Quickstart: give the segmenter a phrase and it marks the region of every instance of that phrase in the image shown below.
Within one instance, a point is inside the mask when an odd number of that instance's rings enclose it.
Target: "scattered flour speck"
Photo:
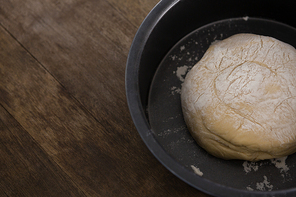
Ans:
[[[254,191],[254,189],[249,186],[248,186],[245,188],[249,191]]]
[[[252,171],[252,170],[257,171],[259,167],[257,163],[256,165],[256,162],[252,162],[246,161],[243,163],[244,170],[247,174],[248,173]]]
[[[178,56],[175,55],[171,56],[171,59],[174,61],[177,57]]]
[[[275,167],[279,169],[281,173],[285,172],[286,173],[289,169],[289,168],[286,164],[286,162],[287,156],[285,157],[273,159],[270,159],[271,164],[274,164]],[[247,161],[244,161],[242,165],[243,165],[244,169],[245,172],[248,173],[252,171],[252,170],[257,171],[259,167],[260,166],[262,166],[259,163]]]
[[[166,130],[165,130],[158,134],[159,137],[165,137],[171,134],[172,132],[172,130],[168,129]]]
[[[180,47],[180,51],[181,51],[185,50],[185,46],[184,45]]]
[[[246,16],[242,18],[244,19],[242,20],[248,21],[249,17],[248,16]]]
[[[261,167],[267,164],[270,165],[275,165],[273,166],[280,170],[281,175],[283,183],[293,180],[289,172],[289,168],[286,163],[287,156],[285,157],[273,159],[269,159],[270,163],[268,162],[263,163],[261,162],[256,162],[244,161],[242,165],[246,174],[250,173],[252,171],[258,171],[260,167]],[[261,182],[256,183],[256,188],[254,189],[249,185],[245,188],[250,191],[256,190],[265,191],[267,190],[270,191],[273,189],[273,185],[268,180],[266,176],[263,176],[264,180]]]
[[[279,171],[281,172],[286,172],[290,169],[289,168],[286,164],[286,162],[287,156],[285,157],[275,159],[271,159],[271,164],[272,162],[275,166],[276,167],[281,170]]]
[[[193,168],[194,173],[200,176],[203,176],[203,172],[200,171],[200,169],[192,165],[191,166],[192,170]]]
[[[174,95],[177,93],[177,94],[181,94],[181,89],[174,86],[172,87],[171,88],[171,94]]]
[[[265,190],[270,191],[273,189],[273,185],[271,185],[269,181],[268,181],[266,176],[263,176],[264,180],[261,182],[256,183],[256,189],[260,190],[261,191],[267,191]]]
[[[181,82],[184,82],[186,73],[187,73],[190,68],[190,67],[185,65],[183,66],[177,67],[177,70],[175,71],[174,72]]]

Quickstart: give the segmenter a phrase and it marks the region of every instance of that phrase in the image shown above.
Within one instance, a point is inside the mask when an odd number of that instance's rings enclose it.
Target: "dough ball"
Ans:
[[[225,159],[239,159],[252,161],[283,157],[296,152],[296,51],[292,46],[270,37],[251,34],[237,34],[210,46],[203,57],[191,70],[187,75],[182,87],[181,95],[182,107],[184,118],[190,132],[198,144],[214,156]]]

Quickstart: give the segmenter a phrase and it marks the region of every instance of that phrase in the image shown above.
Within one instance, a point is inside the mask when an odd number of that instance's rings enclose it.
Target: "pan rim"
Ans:
[[[191,172],[180,164],[168,154],[154,137],[150,126],[145,114],[145,110],[142,108],[140,95],[138,74],[142,52],[144,51],[145,44],[156,25],[167,12],[181,0],[176,0],[172,1],[166,0],[162,0],[157,4],[147,16],[139,28],[132,43],[126,64],[125,81],[126,94],[129,110],[135,126],[142,139],[150,151],[158,161],[177,177],[189,185],[207,194],[218,196],[284,196],[296,194],[296,188],[292,188],[283,190],[267,191],[254,191],[242,190],[226,186],[222,184],[211,181],[201,177]]]

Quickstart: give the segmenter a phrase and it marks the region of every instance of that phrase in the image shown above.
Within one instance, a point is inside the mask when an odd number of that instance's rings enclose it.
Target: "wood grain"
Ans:
[[[0,115],[1,141],[0,148],[1,156],[0,163],[1,167],[0,172],[5,178],[0,181],[0,196],[193,196],[206,196],[184,183],[164,168],[153,156],[146,147],[137,132],[130,117],[126,102],[124,82],[125,63],[130,45],[139,24],[158,1],[114,0],[0,0]]]
[[[0,164],[0,177],[1,175],[0,184],[0,192],[1,196],[85,196],[82,191],[78,189],[77,185],[71,180],[55,162],[49,159],[48,155],[11,115],[0,105],[0,157],[1,155]]]
[[[127,20],[137,27],[139,27],[143,21],[146,16],[159,1],[160,0],[108,0],[108,2],[123,14]]]

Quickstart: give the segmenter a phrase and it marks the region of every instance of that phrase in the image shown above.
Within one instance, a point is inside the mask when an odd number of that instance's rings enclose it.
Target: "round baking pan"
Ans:
[[[130,112],[136,127],[146,145],[159,161],[176,176],[192,186],[206,193],[216,196],[296,196],[295,174],[296,170],[296,154],[283,158],[253,162],[237,160],[228,161],[211,156],[196,144],[188,131],[182,115],[180,99],[180,91],[186,74],[200,59],[212,43],[238,33],[251,33],[273,37],[296,47],[296,22],[293,15],[296,8],[296,2],[290,1],[244,1],[221,1],[163,0],[150,12],[140,27],[133,41],[128,58],[126,72],[126,91]]]

